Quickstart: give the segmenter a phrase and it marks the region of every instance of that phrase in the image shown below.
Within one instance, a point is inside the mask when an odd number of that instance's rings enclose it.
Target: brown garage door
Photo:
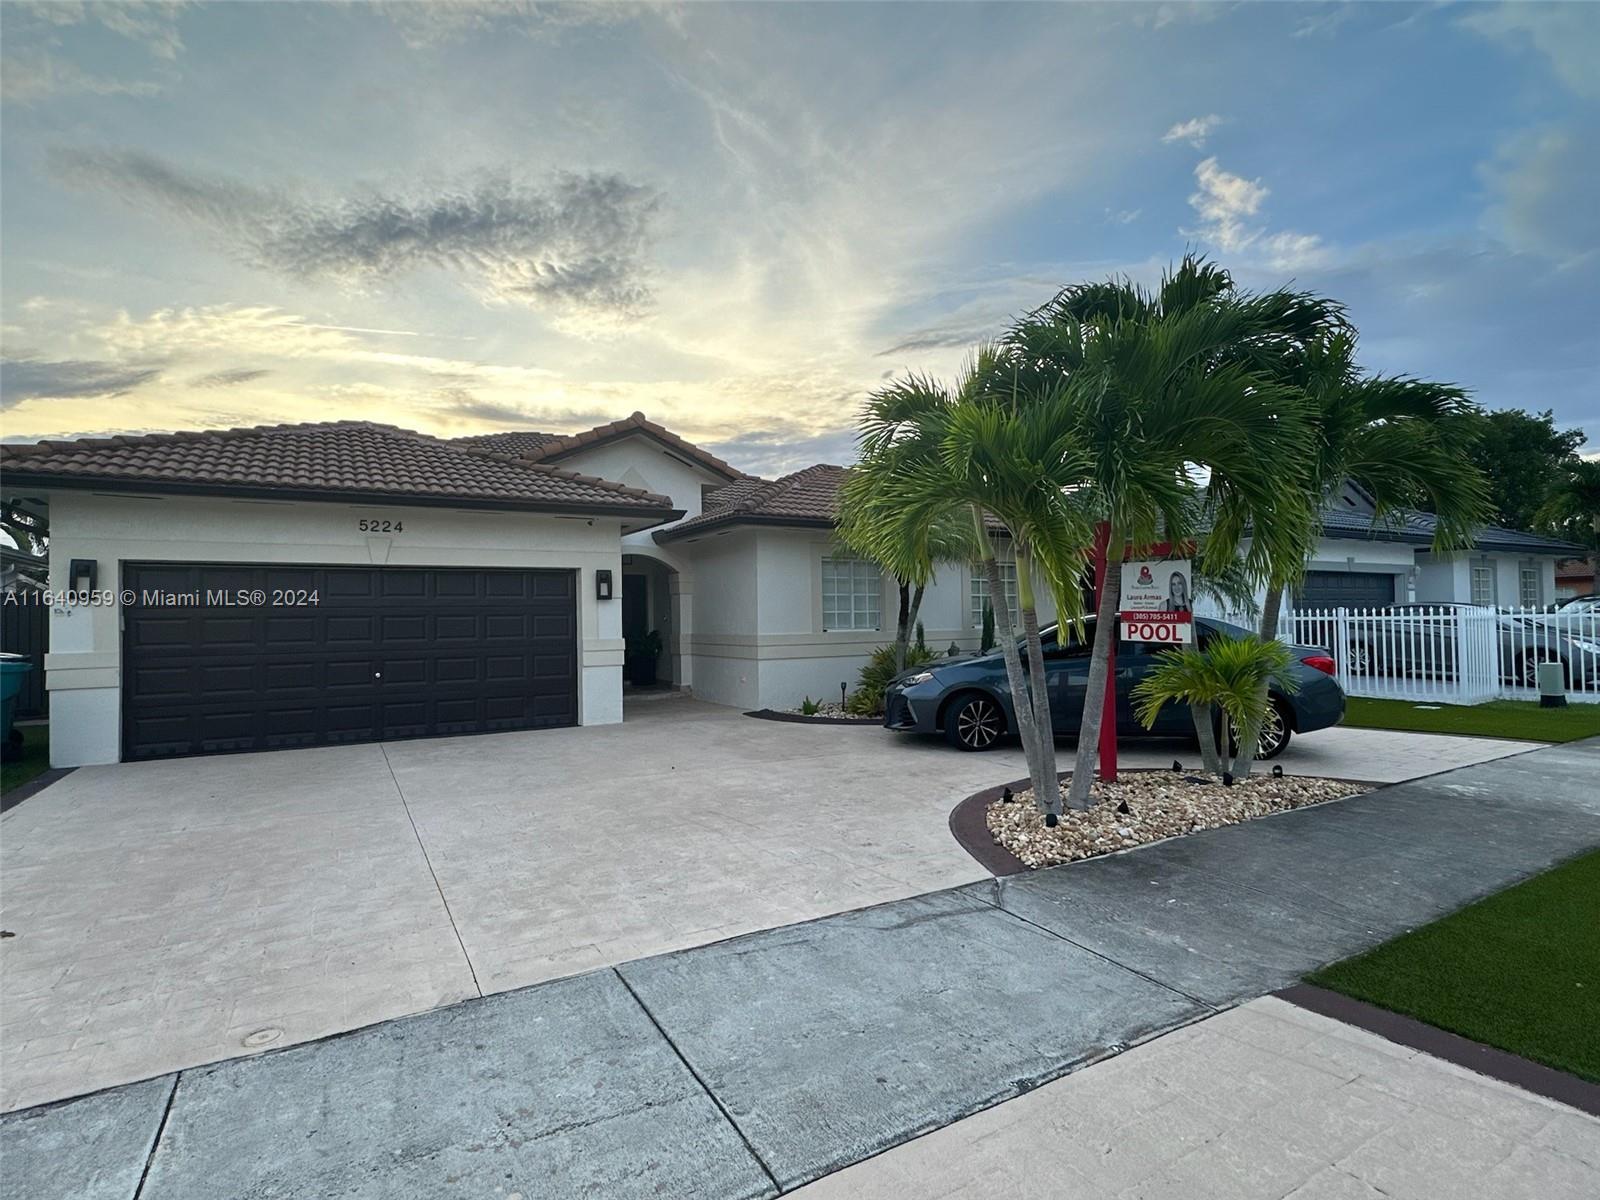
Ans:
[[[577,721],[576,593],[574,572],[205,564],[126,563],[122,588],[135,594],[123,609],[123,752],[127,760],[570,725]]]

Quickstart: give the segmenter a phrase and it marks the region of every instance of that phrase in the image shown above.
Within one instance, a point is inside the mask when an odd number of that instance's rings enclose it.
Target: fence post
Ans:
[[[1331,649],[1335,659],[1337,676],[1343,681],[1346,691],[1349,692],[1352,679],[1349,667],[1349,637],[1347,609],[1341,606],[1334,610],[1334,645]]]

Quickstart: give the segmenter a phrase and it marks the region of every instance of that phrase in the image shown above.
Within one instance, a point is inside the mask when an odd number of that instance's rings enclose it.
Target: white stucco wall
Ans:
[[[703,488],[726,485],[727,478],[687,461],[648,435],[638,434],[564,457],[557,466],[666,495],[686,520],[703,513]],[[622,554],[649,558],[664,565],[672,573],[665,582],[666,596],[652,594],[650,622],[664,634],[662,674],[675,685],[705,694],[695,678],[695,658],[685,644],[696,623],[696,561],[677,544],[658,545],[652,534],[667,525],[623,535]]]
[[[695,694],[707,700],[743,707],[790,708],[805,698],[835,700],[843,683],[853,691],[859,671],[875,648],[893,641],[898,609],[898,587],[890,576],[882,580],[879,628],[871,630],[824,630],[821,591],[823,558],[838,552],[829,531],[743,526],[688,543],[672,543],[699,582],[691,642]],[[927,587],[919,613],[929,647],[942,652],[953,642],[967,650],[977,647],[981,630],[970,619],[970,572],[965,566],[949,566]],[[1041,621],[1053,620],[1053,607],[1046,598],[1040,605]]]
[[[609,568],[620,581],[619,522],[614,518],[569,518],[434,508],[118,495],[63,491],[50,495],[52,590],[68,591],[67,571],[72,558],[98,561],[100,589],[120,589],[120,563],[130,561],[233,562],[573,569],[579,571],[579,719],[582,724],[614,723],[622,719],[620,602],[595,600],[594,570]],[[52,764],[58,767],[118,762],[120,746],[120,604],[102,607],[58,607],[52,610],[46,670],[50,699]],[[404,532],[379,538],[359,531],[359,519],[403,519]]]

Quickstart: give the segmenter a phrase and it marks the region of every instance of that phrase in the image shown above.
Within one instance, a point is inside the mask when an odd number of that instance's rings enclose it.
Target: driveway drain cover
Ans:
[[[283,1031],[278,1027],[267,1027],[255,1031],[242,1038],[242,1045],[247,1048],[257,1048],[268,1045],[282,1037]]]

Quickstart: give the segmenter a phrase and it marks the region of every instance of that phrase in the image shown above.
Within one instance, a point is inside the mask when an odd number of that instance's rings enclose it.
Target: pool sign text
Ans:
[[[1173,645],[1193,641],[1192,604],[1192,563],[1188,560],[1146,560],[1122,563],[1121,598],[1118,615],[1123,640]]]

